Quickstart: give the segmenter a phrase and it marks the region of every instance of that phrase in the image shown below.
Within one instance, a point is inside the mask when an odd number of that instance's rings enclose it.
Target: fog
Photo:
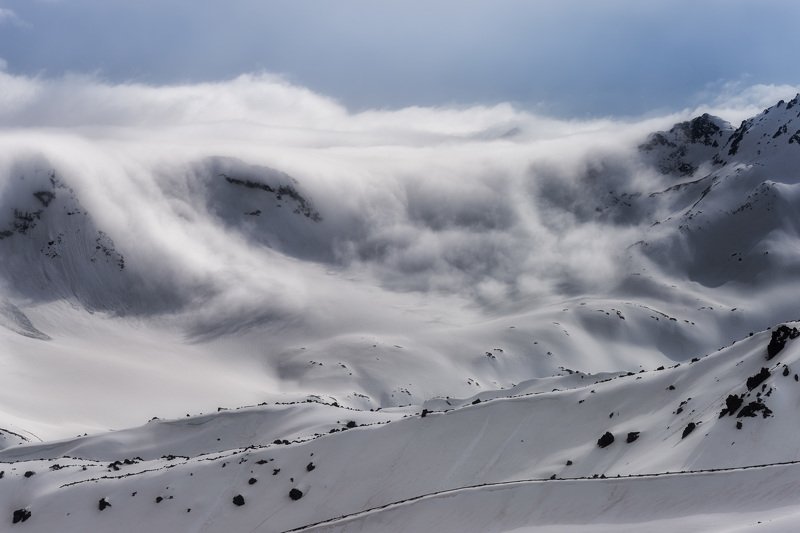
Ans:
[[[795,89],[786,87],[729,88],[729,94],[710,98],[707,105],[662,116],[637,119],[564,120],[540,116],[507,104],[448,108],[419,107],[352,112],[332,99],[268,74],[244,75],[226,82],[165,86],[109,84],[92,77],[36,78],[0,73],[0,201],[2,225],[10,224],[15,210],[35,205],[32,194],[53,171],[67,194],[85,210],[90,229],[107,234],[126,263],[122,274],[74,259],[61,290],[31,291],[18,283],[31,252],[20,249],[42,247],[33,234],[25,246],[21,235],[4,241],[18,260],[3,269],[8,293],[16,300],[36,302],[65,295],[90,307],[121,313],[191,313],[194,334],[231,333],[255,323],[302,321],[353,301],[364,309],[349,311],[352,316],[420,301],[446,309],[455,301],[474,312],[494,314],[572,295],[610,293],[636,259],[630,247],[659,214],[642,211],[620,217],[608,208],[616,194],[660,190],[675,180],[656,173],[639,159],[636,148],[650,133],[708,110],[734,122]],[[319,220],[292,211],[300,200],[285,197],[283,210],[263,191],[233,186],[220,176],[290,187]],[[61,219],[43,217],[40,225],[49,228],[38,239],[54,239]]]

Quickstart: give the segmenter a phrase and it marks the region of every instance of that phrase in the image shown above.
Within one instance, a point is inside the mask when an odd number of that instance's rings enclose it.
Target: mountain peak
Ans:
[[[708,167],[720,166],[732,159],[742,162],[758,160],[783,165],[796,157],[795,150],[787,149],[787,145],[797,144],[800,148],[800,92],[789,101],[782,100],[753,117],[743,120],[737,128],[733,128],[730,123],[716,116],[705,113],[690,120],[678,123],[668,130],[651,133],[639,149],[649,163],[665,175],[692,176],[704,164]]]
[[[664,174],[675,174],[683,176],[693,175],[703,162],[711,161],[714,155],[729,137],[734,130],[730,123],[716,116],[705,113],[688,121],[677,123],[668,131],[651,133],[646,142],[639,146],[639,150]]]

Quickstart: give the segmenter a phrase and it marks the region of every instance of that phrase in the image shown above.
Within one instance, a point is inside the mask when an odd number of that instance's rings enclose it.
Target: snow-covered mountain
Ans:
[[[441,191],[410,178],[388,193],[367,178],[342,183],[231,157],[201,157],[154,167],[126,160],[123,176],[103,167],[85,167],[59,154],[23,155],[4,167],[0,188],[0,337],[5,377],[0,392],[0,522],[29,531],[439,531],[732,529],[760,524],[783,532],[800,510],[794,489],[800,485],[800,444],[794,412],[800,404],[797,281],[800,277],[800,95],[735,127],[708,113],[631,143],[630,154],[597,152],[595,159],[567,170],[538,160],[514,178],[464,178],[460,187]]]

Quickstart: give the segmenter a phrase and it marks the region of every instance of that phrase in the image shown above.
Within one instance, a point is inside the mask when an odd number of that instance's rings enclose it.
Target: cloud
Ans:
[[[20,27],[27,27],[31,26],[28,23],[18,16],[16,12],[11,9],[7,8],[0,8],[0,25],[9,24]]]
[[[800,85],[782,84],[747,84],[744,80],[719,82],[711,85],[696,96],[704,103],[698,109],[703,109],[707,112],[718,115],[736,125],[742,120],[753,116],[774,104],[781,99],[790,99],[800,92]]]
[[[161,86],[109,84],[92,77],[34,78],[0,72],[0,180],[5,199],[0,217],[13,217],[12,198],[38,209],[31,187],[46,187],[51,169],[71,192],[92,221],[82,234],[103,232],[125,258],[124,274],[103,256],[88,266],[97,278],[132,291],[125,300],[143,300],[123,311],[187,313],[192,337],[231,333],[258,323],[307,320],[356,297],[380,316],[409,294],[456,297],[490,310],[507,309],[526,299],[609,291],[625,273],[619,266],[655,214],[614,212],[614,193],[650,191],[664,185],[664,178],[641,166],[635,148],[651,132],[690,117],[689,112],[637,120],[562,120],[536,115],[509,105],[350,111],[336,101],[268,74],[243,75],[225,82]],[[744,110],[786,88],[760,87],[714,100],[710,109]],[[70,291],[88,280],[63,280]],[[85,297],[102,303],[109,290]],[[94,239],[84,245],[94,255]],[[47,241],[30,252],[36,257]],[[64,219],[67,229],[79,219]]]

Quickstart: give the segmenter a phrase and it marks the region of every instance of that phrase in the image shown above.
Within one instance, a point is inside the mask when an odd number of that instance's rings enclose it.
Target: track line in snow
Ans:
[[[311,530],[319,526],[330,525],[373,514],[392,508],[399,507],[412,502],[456,494],[462,492],[487,488],[569,481],[596,481],[625,480],[639,478],[656,478],[676,476],[702,475],[769,468],[800,464],[800,460],[736,467],[670,472],[621,475],[613,477],[579,477],[548,479],[544,478],[483,483],[436,491],[396,501],[364,510],[332,518],[286,530],[282,533],[294,533]],[[250,532],[256,533],[263,523],[263,522]]]

